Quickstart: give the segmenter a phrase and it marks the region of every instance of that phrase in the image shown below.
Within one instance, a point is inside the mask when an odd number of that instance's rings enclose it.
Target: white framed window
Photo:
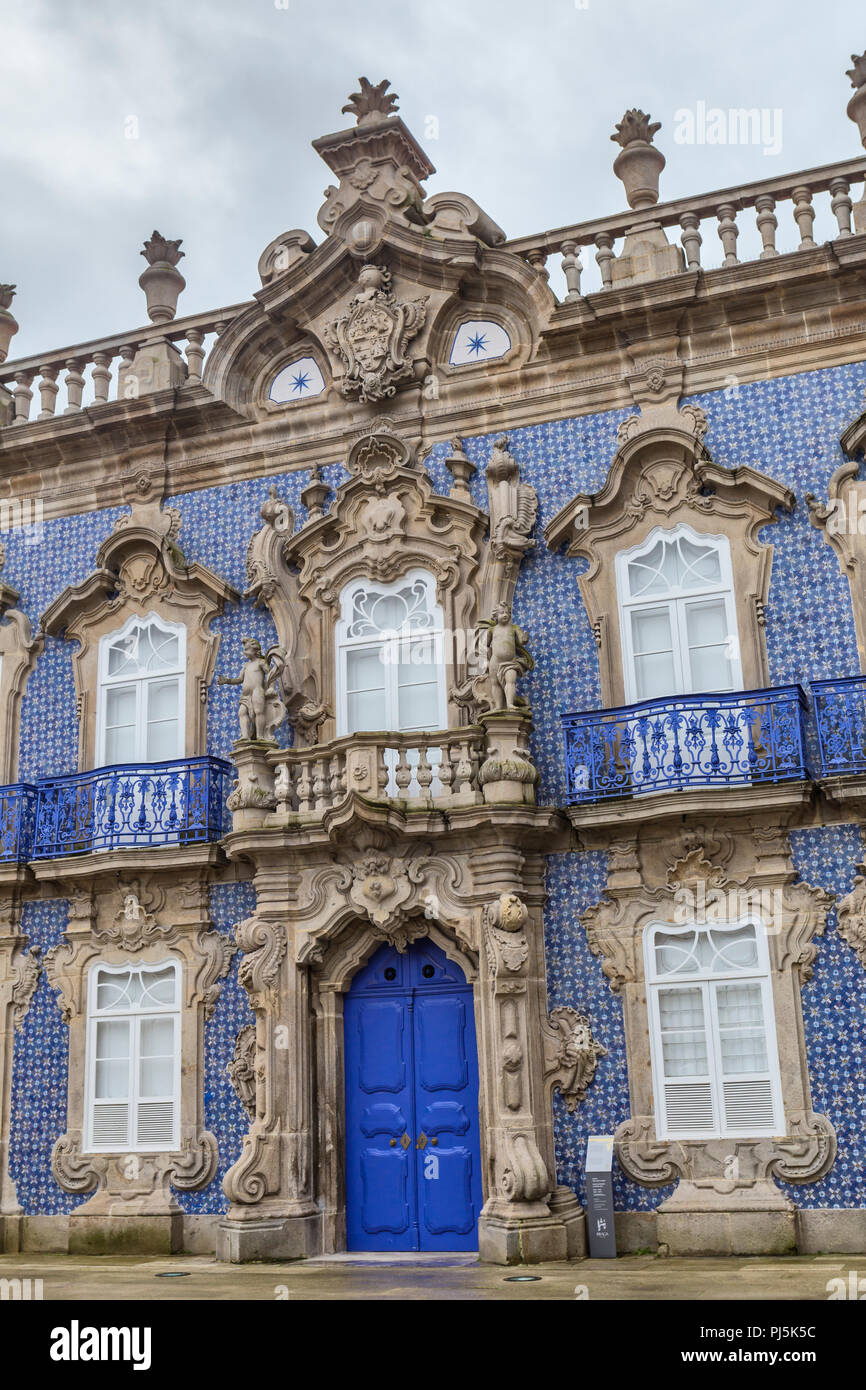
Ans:
[[[656,528],[643,544],[617,555],[616,569],[623,651],[626,698],[628,703],[683,694],[732,692],[743,689],[729,538],[699,535],[684,525],[671,530]]]
[[[169,1152],[179,1149],[181,1057],[180,965],[174,960],[154,964],[94,965],[89,972],[86,1059],[85,1144],[88,1152]]]
[[[96,766],[138,762],[155,763],[183,757],[185,735],[186,629],[151,614],[143,618],[132,617],[120,631],[102,637],[99,644]]]
[[[772,990],[766,932],[760,919],[750,917],[739,922],[704,926],[653,924],[644,931],[644,944],[657,1136],[660,1140],[716,1137],[751,1138],[785,1133]]]
[[[346,586],[341,597],[341,616],[337,626],[338,734],[364,731],[425,732],[444,728],[447,721],[443,618],[441,607],[435,601],[435,581],[429,573],[417,569],[389,586],[359,579]]]

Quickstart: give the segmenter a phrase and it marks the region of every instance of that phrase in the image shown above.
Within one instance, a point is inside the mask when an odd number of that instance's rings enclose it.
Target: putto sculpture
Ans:
[[[528,702],[516,693],[517,679],[534,668],[534,662],[525,645],[528,640],[527,634],[516,624],[511,621],[511,609],[504,603],[495,607],[491,620],[484,620],[478,625],[486,631],[486,646],[487,668],[485,676],[490,707],[495,710],[525,708]]]
[[[246,659],[238,677],[218,676],[218,685],[240,685],[239,720],[242,739],[273,742],[276,730],[286,717],[287,707],[282,695],[281,682],[286,662],[286,653],[283,647],[275,644],[263,654],[259,640],[247,637],[241,644]]]

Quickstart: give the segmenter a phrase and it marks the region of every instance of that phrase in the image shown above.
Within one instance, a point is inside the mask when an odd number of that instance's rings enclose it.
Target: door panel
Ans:
[[[358,975],[345,1001],[347,1247],[351,1250],[471,1250],[477,1248],[477,1220],[482,1205],[478,1105],[478,1072],[472,991],[461,972],[433,943],[423,940],[402,954],[384,946]]]

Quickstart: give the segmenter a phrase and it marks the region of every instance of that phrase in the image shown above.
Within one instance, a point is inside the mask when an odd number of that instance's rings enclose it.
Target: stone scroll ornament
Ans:
[[[366,264],[360,270],[358,291],[349,302],[345,313],[326,327],[323,336],[328,348],[340,358],[344,367],[341,389],[345,396],[357,395],[361,402],[374,402],[393,396],[398,382],[412,375],[414,369],[405,356],[409,341],[420,331],[426,321],[428,296],[411,301],[400,301],[391,290],[391,274],[385,267]]]
[[[608,1055],[608,1050],[594,1039],[589,1018],[569,1006],[558,1006],[550,1012],[548,1026],[545,1030],[545,1077],[553,1088],[559,1089],[569,1112],[574,1113],[579,1102],[585,1099],[587,1090],[595,1076],[599,1058]]]
[[[246,659],[238,677],[218,676],[218,685],[240,685],[239,718],[241,739],[274,742],[276,730],[286,718],[287,707],[282,694],[281,681],[286,665],[286,650],[276,644],[263,653],[258,639],[249,638],[242,640],[242,648]]]

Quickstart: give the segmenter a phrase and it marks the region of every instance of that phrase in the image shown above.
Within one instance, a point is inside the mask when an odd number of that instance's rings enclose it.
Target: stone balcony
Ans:
[[[228,802],[235,832],[280,828],[301,831],[323,825],[334,814],[356,799],[411,819],[447,818],[454,812],[493,807],[518,808],[534,807],[537,773],[528,751],[529,717],[521,712],[511,710],[483,715],[480,724],[457,729],[406,733],[386,731],[358,732],[320,745],[279,749],[254,741],[237,742],[232,754],[239,776]]]

